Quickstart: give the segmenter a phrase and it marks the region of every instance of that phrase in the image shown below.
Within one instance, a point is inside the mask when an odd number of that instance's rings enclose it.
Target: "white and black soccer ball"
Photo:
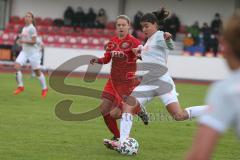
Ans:
[[[131,155],[129,156],[136,155],[138,153],[139,145],[137,141],[138,140],[136,140],[133,138],[128,138],[121,144],[121,148],[119,149],[119,153],[125,155]]]

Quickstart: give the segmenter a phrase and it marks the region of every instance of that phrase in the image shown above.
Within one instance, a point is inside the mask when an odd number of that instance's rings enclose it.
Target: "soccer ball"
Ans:
[[[119,148],[119,153],[125,155],[131,155],[129,156],[136,155],[137,153],[139,148],[139,144],[138,144],[137,140],[136,140],[133,138],[127,138],[122,144],[120,150]]]

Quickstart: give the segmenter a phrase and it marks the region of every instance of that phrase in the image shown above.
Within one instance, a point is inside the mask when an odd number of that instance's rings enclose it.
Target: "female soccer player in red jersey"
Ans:
[[[122,98],[125,96],[129,96],[134,88],[138,84],[138,80],[135,79],[136,66],[136,62],[138,58],[132,49],[140,45],[140,41],[135,38],[131,35],[129,33],[130,26],[130,22],[129,18],[125,15],[121,15],[116,18],[116,28],[117,36],[113,37],[109,42],[106,47],[106,51],[103,58],[93,59],[89,62],[92,64],[96,63],[101,64],[108,64],[112,59],[112,63],[110,76],[104,88],[102,95],[102,101],[99,107],[102,114],[105,122],[107,126],[114,136],[114,139],[119,138],[120,134],[117,125],[116,119],[120,118],[121,114]],[[148,119],[147,115],[141,112],[141,117],[146,124]],[[139,107],[136,111],[137,112],[141,111]]]

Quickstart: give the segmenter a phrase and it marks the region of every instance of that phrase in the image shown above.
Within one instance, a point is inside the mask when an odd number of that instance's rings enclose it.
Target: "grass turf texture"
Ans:
[[[135,118],[131,135],[138,140],[140,147],[138,155],[133,157],[123,156],[115,152],[108,150],[104,147],[102,142],[103,138],[111,138],[112,136],[107,129],[101,117],[88,121],[80,122],[69,122],[58,119],[55,114],[55,105],[62,100],[66,99],[70,99],[74,101],[70,111],[75,112],[83,112],[96,107],[100,102],[100,100],[91,98],[61,94],[56,92],[50,88],[49,93],[46,99],[40,99],[41,89],[37,79],[31,79],[29,75],[24,75],[25,91],[19,95],[13,97],[12,92],[16,87],[14,74],[0,74],[0,134],[0,160],[7,160],[84,160],[114,160],[129,159],[144,160],[149,159],[170,160],[182,159],[185,152],[189,147],[196,128],[196,120],[181,122],[176,122],[171,120],[161,103],[156,99],[148,104],[148,111],[152,113],[151,118],[152,120],[148,126],[144,126],[141,121]],[[179,99],[182,106],[187,106],[200,105],[204,103],[204,99],[208,86],[185,84],[177,84],[177,90],[180,94]],[[240,159],[239,151],[240,147],[239,143],[236,139],[233,131],[229,131],[220,142],[213,159],[218,160],[227,160]],[[67,84],[88,86],[102,90],[106,80],[104,79],[99,79],[94,83],[85,83],[79,78],[69,78],[65,80]]]

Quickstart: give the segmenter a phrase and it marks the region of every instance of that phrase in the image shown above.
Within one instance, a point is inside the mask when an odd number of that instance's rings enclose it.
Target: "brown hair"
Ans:
[[[223,37],[227,42],[230,46],[233,51],[233,52],[238,59],[240,60],[240,10],[236,10],[234,13],[224,25],[223,30],[223,34],[222,32]]]
[[[33,13],[29,11],[25,14],[30,14],[32,17],[32,23],[34,26],[35,28],[36,26],[36,21]]]

